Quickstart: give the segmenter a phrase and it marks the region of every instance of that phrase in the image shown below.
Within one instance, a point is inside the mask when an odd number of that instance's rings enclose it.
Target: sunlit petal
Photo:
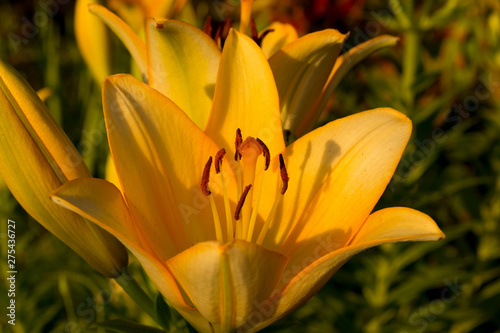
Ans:
[[[265,37],[263,38],[261,46],[262,50],[266,56],[268,58],[281,49],[285,46],[298,39],[298,34],[296,30],[292,25],[285,23],[278,22],[274,22],[267,27],[261,32],[261,36],[268,30],[272,30],[272,32],[267,33]]]
[[[115,75],[105,81],[103,89],[104,109],[109,142],[114,162],[127,203],[135,220],[141,224],[146,238],[160,259],[164,261],[181,251],[196,243],[214,238],[214,226],[208,200],[200,191],[200,182],[204,166],[209,156],[214,155],[219,149],[176,105],[163,95],[129,75]],[[222,165],[229,174],[227,181],[228,191],[232,194],[235,189],[234,180],[227,162]],[[211,189],[215,195],[220,195],[222,189],[215,185],[218,178],[214,177]]]
[[[146,30],[148,54],[148,82],[150,86],[159,91],[176,103],[201,129],[205,128],[210,112],[220,58],[220,50],[213,40],[204,32],[193,26],[179,21],[169,20],[151,20],[147,22]]]
[[[284,145],[279,110],[279,101],[273,76],[265,56],[252,39],[232,29],[224,46],[217,81],[211,115],[205,132],[221,147],[225,147],[230,155],[234,155],[234,142],[236,129],[240,128],[244,136],[258,137],[267,144],[272,154],[276,155],[284,149]]]
[[[96,4],[89,5],[89,11],[102,20],[116,35],[123,43],[135,60],[144,78],[147,78],[147,58],[146,47],[144,43],[130,27],[121,19],[103,6]]]

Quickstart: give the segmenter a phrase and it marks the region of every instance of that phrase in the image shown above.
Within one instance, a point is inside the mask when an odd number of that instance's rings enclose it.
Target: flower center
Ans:
[[[236,134],[234,159],[238,162],[238,168],[236,175],[238,186],[238,200],[233,215],[230,206],[223,174],[220,169],[226,152],[224,148],[219,150],[213,159],[209,158],[204,169],[200,186],[203,194],[209,198],[213,214],[216,237],[219,244],[224,244],[226,238],[228,243],[235,238],[252,242],[254,235],[262,189],[264,172],[268,170],[270,163],[270,153],[268,147],[259,138],[248,137],[243,141],[240,129],[237,129]],[[266,234],[276,214],[276,210],[288,185],[288,176],[282,155],[280,153],[279,157],[280,167],[280,177],[277,177],[277,186],[281,186],[281,191],[277,191],[273,206],[261,229],[256,241],[257,244],[262,244]],[[227,230],[227,236],[223,235],[221,222],[214,199],[208,186],[211,166],[213,160],[216,173],[220,176],[223,193]],[[256,187],[255,179],[259,166],[259,160],[262,161],[259,186]]]

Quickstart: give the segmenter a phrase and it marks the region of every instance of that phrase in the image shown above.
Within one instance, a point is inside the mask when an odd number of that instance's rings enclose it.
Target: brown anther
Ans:
[[[219,174],[220,172],[220,168],[222,164],[222,160],[226,153],[225,149],[223,148],[219,150],[215,156],[215,162],[214,166],[215,168],[216,174]]]
[[[243,141],[242,138],[241,130],[239,128],[236,130],[235,149],[235,155],[234,157],[235,161],[238,161],[242,156],[240,152],[239,153],[239,148]]]
[[[232,26],[231,20],[228,16],[223,27],[220,35],[221,49],[222,50],[224,46],[224,44],[229,34],[229,32]]]
[[[258,32],[256,26],[255,21],[252,17],[251,20],[250,26],[251,30],[251,37],[258,45],[259,43],[259,39]]]
[[[280,168],[280,172],[283,183],[282,190],[281,188],[281,193],[283,196],[288,187],[288,183],[289,179],[288,175],[284,161],[282,154],[279,155]]]
[[[156,29],[163,29],[164,27],[164,23],[162,22],[156,22]]]
[[[262,151],[263,151],[263,155],[265,158],[265,169],[263,170],[267,170],[270,164],[270,153],[268,148],[263,141],[262,141],[258,138],[256,138],[256,140],[261,147]]]
[[[207,17],[204,24],[204,32],[211,37],[212,37],[212,27],[211,20],[212,22],[211,16],[207,16]]]
[[[236,207],[235,213],[234,216],[235,220],[239,220],[240,218],[240,214],[244,203],[247,195],[252,186],[251,184],[247,186],[246,186],[242,194]]]
[[[208,188],[209,177],[210,175],[210,170],[212,162],[212,157],[210,156],[204,168],[204,169],[200,186],[201,190],[205,196],[209,196],[211,193]]]

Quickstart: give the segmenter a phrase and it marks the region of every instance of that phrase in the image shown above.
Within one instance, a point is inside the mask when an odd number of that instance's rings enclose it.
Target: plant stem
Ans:
[[[402,71],[402,97],[407,109],[407,115],[409,115],[413,112],[414,106],[415,93],[414,88],[418,66],[419,44],[419,35],[418,26],[413,16],[414,14],[413,2],[409,2],[406,7],[407,13],[411,23],[409,29],[404,32],[404,43]]]

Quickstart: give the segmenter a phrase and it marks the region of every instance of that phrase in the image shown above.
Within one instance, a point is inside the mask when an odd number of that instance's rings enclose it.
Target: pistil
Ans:
[[[243,184],[248,184],[253,185],[255,180],[256,169],[256,165],[258,157],[263,153],[263,149],[256,139],[252,137],[248,137],[239,145],[238,150],[241,155],[241,159],[243,178]],[[248,198],[248,204],[242,207],[242,215],[243,237],[246,239],[249,229],[249,225],[251,217],[253,202],[253,191],[247,194]]]

